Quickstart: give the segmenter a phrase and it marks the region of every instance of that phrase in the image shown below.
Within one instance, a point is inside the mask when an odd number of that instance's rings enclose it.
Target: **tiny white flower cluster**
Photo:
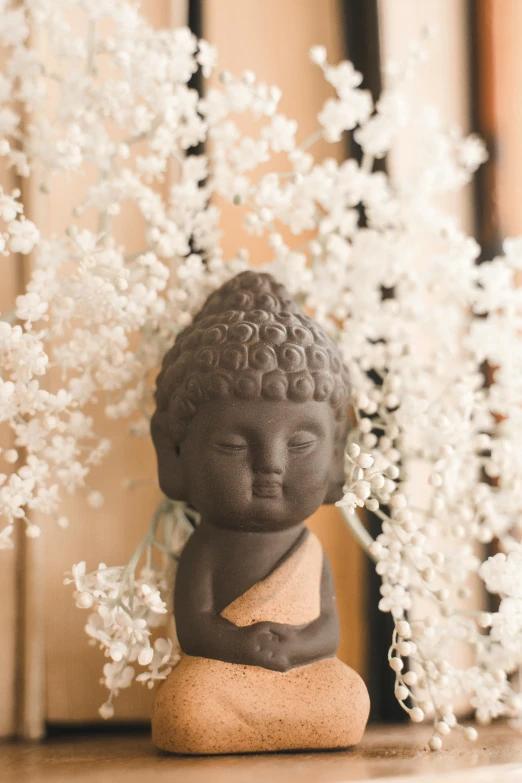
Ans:
[[[40,238],[40,233],[32,221],[26,219],[23,213],[23,206],[20,201],[20,192],[17,188],[9,196],[0,186],[0,219],[6,228],[0,234],[0,254],[7,255],[11,253],[29,254],[37,244]],[[4,146],[4,152],[8,148]],[[2,153],[0,145],[0,156]]]
[[[151,638],[153,629],[165,624],[165,615],[173,609],[163,597],[172,593],[172,559],[177,557],[185,542],[190,528],[189,520],[184,514],[181,504],[164,501],[154,515],[150,528],[126,566],[110,567],[101,562],[93,573],[86,573],[86,562],[73,565],[71,574],[66,576],[64,583],[75,585],[74,596],[76,606],[81,609],[91,609],[85,629],[91,643],[97,645],[110,660],[104,665],[102,683],[110,692],[99,711],[102,718],[111,718],[114,713],[113,701],[122,689],[129,687],[135,679],[151,688],[158,682],[165,679],[179,659],[179,651],[170,638]],[[168,548],[161,544],[156,537],[161,522],[165,531],[177,529],[177,536],[170,538]],[[158,549],[169,556],[162,566],[155,565],[153,558],[154,549]],[[142,556],[146,556],[146,564],[136,578],[136,572]],[[147,669],[136,675],[135,664]]]
[[[70,524],[59,512],[62,493],[83,490],[91,507],[102,506],[103,494],[88,485],[90,469],[102,461],[112,445],[98,430],[86,406],[99,401],[107,417],[128,419],[130,434],[146,435],[152,406],[153,378],[162,356],[211,290],[250,263],[246,248],[226,260],[221,247],[220,203],[241,204],[245,234],[267,237],[271,251],[263,268],[277,276],[338,342],[351,374],[354,425],[346,458],[347,480],[341,506],[349,527],[374,560],[382,581],[380,608],[395,618],[389,664],[396,673],[396,696],[414,721],[432,713],[435,730],[429,746],[436,750],[457,722],[453,700],[466,693],[481,722],[499,715],[521,718],[522,699],[508,677],[522,665],[522,591],[517,573],[522,529],[522,288],[516,286],[522,263],[522,239],[506,240],[502,256],[478,265],[479,247],[442,207],[442,195],[465,186],[487,154],[481,140],[445,126],[435,108],[411,107],[404,86],[427,56],[428,33],[412,45],[403,65],[388,66],[386,86],[375,105],[351,63],[329,64],[325,47],[313,47],[310,57],[336,92],[319,111],[317,133],[300,140],[298,124],[279,110],[280,91],[246,71],[239,77],[223,72],[220,85],[198,95],[188,84],[198,67],[207,79],[216,65],[215,49],[186,30],[152,30],[130,0],[82,0],[86,27],[79,34],[56,1],[3,2],[0,36],[7,66],[0,76],[0,155],[19,177],[38,176],[41,192],[51,192],[54,174],[81,176],[86,165],[96,174],[79,203],[71,204],[70,224],[63,236],[42,239],[35,224],[24,218],[19,192],[0,194],[0,253],[32,253],[34,272],[14,310],[0,319],[0,421],[10,425],[15,444],[0,452],[6,466],[0,477],[0,547],[9,547],[15,522],[22,519],[30,537],[41,531],[30,519],[31,510],[54,516],[61,528]],[[111,694],[101,713],[110,716],[114,694],[133,680],[135,662],[150,667],[136,678],[153,683],[175,660],[168,641],[151,642],[149,624],[166,615],[160,594],[166,578],[149,553],[160,550],[167,559],[187,533],[186,514],[160,506],[151,528],[125,568],[101,568],[87,576],[79,565],[74,572],[78,606],[96,609],[87,630],[109,655],[103,678]],[[424,148],[400,182],[373,168],[374,160],[387,154],[406,124],[419,132]],[[311,148],[320,138],[333,143],[349,132],[362,149],[362,161],[315,160]],[[142,247],[131,251],[115,240],[128,209],[144,220]],[[502,599],[497,613],[469,609],[470,591],[478,576]],[[355,512],[364,509],[382,519],[382,532],[374,542]],[[464,642],[471,649],[475,663],[466,670],[455,666],[455,649]],[[477,547],[493,541],[505,552],[481,567]],[[45,60],[28,43],[31,27],[37,27],[47,53]],[[245,113],[256,118],[254,134],[245,137],[238,124]],[[49,368],[56,368],[61,388],[48,384]],[[146,572],[134,577],[142,553],[147,555]],[[205,154],[187,154],[202,141],[208,145]],[[174,172],[174,185],[162,190],[167,171]],[[97,230],[87,230],[83,219],[97,218]],[[21,123],[21,110],[31,114],[31,123]],[[480,368],[490,366],[487,383]]]
[[[151,644],[151,628],[158,624],[158,619],[167,612],[167,607],[160,594],[155,571],[143,570],[138,578],[131,583],[123,578],[124,567],[108,567],[101,562],[96,571],[86,575],[86,562],[80,562],[72,567],[72,576],[65,579],[65,584],[74,583],[76,588],[74,595],[77,607],[83,609],[96,608],[95,612],[90,614],[85,629],[93,644],[98,644],[110,661],[104,664],[102,684],[109,689],[109,696],[100,709],[100,714],[104,719],[114,715],[113,700],[120,690],[130,686],[135,678],[135,662],[149,669],[137,675],[136,680],[147,683],[151,688],[156,681],[165,679],[180,656],[173,653],[173,644],[170,639],[158,638]]]
[[[477,710],[477,716],[480,721],[486,723],[496,716],[503,715],[508,716],[517,728],[522,728],[522,696],[519,689],[521,683],[512,682],[506,677],[506,673],[520,671],[520,652],[522,645],[522,545],[513,545],[509,554],[498,553],[482,564],[479,571],[488,591],[500,597],[497,612],[483,613],[480,619],[480,626],[489,631],[490,645],[480,647],[480,662],[485,672],[489,674],[489,680],[485,680],[480,698],[473,703]]]

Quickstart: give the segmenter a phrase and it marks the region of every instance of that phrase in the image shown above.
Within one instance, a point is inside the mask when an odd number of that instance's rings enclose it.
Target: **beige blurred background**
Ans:
[[[43,539],[31,542],[20,536],[17,553],[2,552],[0,574],[2,643],[0,647],[0,736],[42,737],[46,724],[86,724],[100,720],[97,710],[105,695],[99,679],[104,660],[98,649],[88,646],[83,627],[87,616],[75,608],[70,589],[63,586],[63,573],[82,559],[92,569],[101,561],[112,564],[125,563],[144,532],[160,493],[154,481],[155,467],[150,442],[140,439],[129,445],[124,423],[111,422],[103,424],[115,447],[105,465],[91,476],[91,484],[105,493],[107,500],[101,511],[87,510],[83,502],[68,501],[64,512],[73,522],[66,531],[46,522]],[[340,0],[203,0],[203,36],[218,46],[220,66],[236,72],[249,68],[261,78],[282,88],[281,112],[298,120],[302,137],[316,129],[315,117],[329,91],[317,68],[308,61],[308,49],[315,44],[325,44],[332,62],[344,57],[344,34]],[[379,0],[380,41],[383,58],[398,59],[425,23],[437,22],[442,32],[432,45],[432,57],[411,86],[413,100],[438,104],[444,116],[469,130],[472,83],[469,72],[470,24],[468,0]],[[489,87],[483,99],[485,125],[495,133],[501,152],[492,175],[496,211],[507,234],[520,231],[519,189],[522,180],[518,115],[522,110],[522,68],[517,57],[518,34],[522,32],[522,2],[518,0],[476,0],[480,24],[472,33],[480,36],[480,50],[488,59]],[[367,677],[365,560],[335,508],[323,508],[310,520],[332,562],[342,624],[341,658]],[[33,181],[24,187],[28,216],[36,222],[44,235],[63,231],[69,220],[69,207],[85,186],[85,182],[57,180],[50,198],[39,193]],[[183,0],[150,0],[142,3],[143,13],[156,27],[186,23],[188,4]],[[150,710],[151,692],[137,685],[117,697],[117,719],[124,721],[147,720]],[[0,294],[0,310],[10,309],[30,270],[18,259],[3,260]],[[225,208],[223,215],[225,254],[233,253],[239,242],[240,216],[238,208]],[[405,136],[389,164],[393,174],[399,178],[408,167],[412,141]],[[466,229],[472,230],[472,190],[456,196],[450,208],[459,213]],[[138,247],[141,225],[129,219],[119,238],[131,252]],[[153,480],[130,493],[123,488],[124,476]],[[252,247],[253,261],[265,261],[267,248],[260,244]],[[9,188],[19,185],[0,168],[0,182]],[[328,155],[345,156],[345,147],[340,144],[335,149],[328,145]],[[316,147],[317,157],[326,154],[326,148]],[[37,30],[32,40],[39,47]]]

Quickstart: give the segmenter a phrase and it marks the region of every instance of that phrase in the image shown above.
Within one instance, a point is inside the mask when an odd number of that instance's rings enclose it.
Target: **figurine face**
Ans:
[[[180,460],[186,499],[201,513],[202,520],[224,528],[246,530],[280,530],[302,522],[322,504],[329,487],[334,448],[335,421],[331,406],[326,402],[308,402],[228,399],[203,403],[192,420],[180,448]]]

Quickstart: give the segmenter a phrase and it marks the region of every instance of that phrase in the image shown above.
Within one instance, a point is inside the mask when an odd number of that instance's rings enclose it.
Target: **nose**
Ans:
[[[276,439],[267,440],[266,442],[256,444],[252,452],[252,468],[255,473],[273,475],[271,474],[282,475],[284,471],[285,461],[285,451],[282,443],[278,443]]]

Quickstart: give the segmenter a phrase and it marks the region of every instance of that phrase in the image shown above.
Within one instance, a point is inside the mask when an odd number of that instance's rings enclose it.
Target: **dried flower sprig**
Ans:
[[[165,624],[165,616],[172,607],[170,596],[172,592],[173,565],[193,528],[194,520],[185,514],[183,504],[164,500],[154,514],[148,531],[125,566],[111,568],[101,562],[96,571],[87,574],[85,561],[74,565],[71,574],[65,577],[64,584],[75,584],[74,598],[78,608],[92,610],[85,628],[92,644],[97,644],[109,661],[104,665],[102,683],[109,691],[109,696],[99,709],[102,718],[111,718],[114,713],[113,701],[121,689],[129,687],[134,680],[144,683],[151,689],[156,682],[166,678],[179,658],[179,651],[174,648],[172,639],[160,637],[151,642],[152,629]],[[155,551],[165,555],[156,566],[154,555]],[[134,667],[136,663],[147,669],[137,675]],[[138,567],[144,557],[145,562],[138,574]],[[161,533],[165,541],[158,540]]]

